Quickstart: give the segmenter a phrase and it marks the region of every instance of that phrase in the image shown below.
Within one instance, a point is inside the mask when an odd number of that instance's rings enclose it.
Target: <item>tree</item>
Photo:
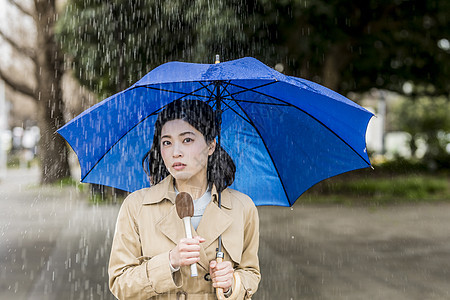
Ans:
[[[32,10],[13,0],[8,1],[26,17],[32,18],[36,30],[35,47],[30,48],[22,46],[4,32],[0,31],[1,37],[17,52],[31,60],[34,66],[34,76],[36,83],[36,87],[32,88],[26,78],[22,80],[16,80],[9,74],[0,70],[0,76],[12,90],[28,96],[37,102],[38,110],[38,125],[41,131],[41,136],[39,148],[39,157],[41,164],[41,183],[45,184],[54,182],[70,175],[70,171],[65,142],[55,131],[64,124],[64,104],[62,97],[61,79],[64,71],[64,65],[63,54],[54,37],[54,27],[58,17],[56,5],[56,0],[33,0]]]
[[[254,56],[272,66],[282,62],[286,74],[298,76],[321,83],[341,93],[368,91],[372,88],[386,89],[403,94],[403,84],[408,83],[417,88],[412,94],[435,96],[449,93],[450,85],[448,81],[450,60],[448,48],[438,46],[450,36],[449,16],[450,2],[443,0],[426,1],[410,0],[389,1],[313,0],[290,0],[180,1],[136,1],[130,2],[119,0],[105,2],[98,0],[87,1],[71,0],[61,23],[61,37],[66,50],[73,56],[78,78],[94,90],[109,95],[128,86],[154,67],[169,60],[183,60],[195,62],[211,62],[214,54],[219,52],[227,60],[247,55]]]
[[[385,89],[404,94],[403,85],[408,82],[418,89],[412,91],[413,96],[418,95],[438,96],[450,93],[450,83],[447,79],[450,74],[450,50],[448,46],[442,48],[442,42],[447,43],[450,35],[450,2],[443,0],[426,1],[406,0],[393,1],[365,0],[330,0],[289,1],[257,0],[249,13],[253,17],[252,22],[255,26],[257,35],[264,37],[274,49],[264,54],[271,63],[283,62],[287,73],[313,80],[344,94],[350,92],[364,92],[374,88]]]
[[[446,0],[421,1],[415,0],[250,0],[216,1],[207,0],[141,1],[130,2],[116,0],[105,3],[99,0],[70,0],[60,26],[60,37],[65,49],[74,59],[74,67],[79,80],[104,97],[112,94],[129,86],[147,72],[160,64],[170,60],[180,60],[211,63],[213,54],[219,53],[227,60],[248,55],[256,57],[271,66],[282,65],[284,73],[305,78],[322,84],[344,95],[350,92],[364,93],[374,88],[392,91],[416,99],[427,97],[431,99],[443,99],[448,106],[450,90],[450,25],[450,2]],[[432,133],[427,140],[431,143],[436,144]]]
[[[221,1],[211,3],[207,0],[189,1],[182,0],[166,1],[130,1],[120,0],[108,1],[94,0],[90,1],[72,0],[67,2],[66,11],[60,21],[58,29],[59,38],[65,50],[73,60],[72,66],[76,70],[75,74],[80,82],[99,94],[100,98],[104,98],[128,87],[152,69],[164,62],[175,60],[183,60],[197,62],[212,62],[216,53],[222,54],[232,49],[236,56],[242,54],[244,35],[239,27],[241,23],[235,12],[236,5],[230,6]]]
[[[447,149],[450,142],[450,107],[446,98],[442,97],[432,99],[428,97],[420,97],[412,101],[406,98],[399,109],[400,113],[397,121],[400,130],[410,133],[410,139],[409,143],[412,155],[417,157],[418,141],[421,140],[426,143],[427,147],[426,151],[424,155],[424,160],[431,169],[442,168],[450,168],[450,155]]]

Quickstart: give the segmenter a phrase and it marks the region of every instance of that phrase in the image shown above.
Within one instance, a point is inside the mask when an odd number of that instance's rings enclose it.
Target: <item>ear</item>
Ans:
[[[208,156],[211,156],[214,152],[216,148],[216,141],[215,139],[209,144],[208,149]]]

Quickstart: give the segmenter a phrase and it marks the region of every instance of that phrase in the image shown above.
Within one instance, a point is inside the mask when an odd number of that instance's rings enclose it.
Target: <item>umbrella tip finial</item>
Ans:
[[[216,64],[220,63],[220,59],[219,54],[216,54],[215,59],[215,64]]]

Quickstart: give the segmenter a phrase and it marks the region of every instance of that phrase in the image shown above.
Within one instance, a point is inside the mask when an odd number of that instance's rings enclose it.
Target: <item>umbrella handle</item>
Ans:
[[[233,281],[232,292],[231,294],[227,299],[224,295],[223,289],[221,288],[217,288],[216,291],[216,295],[218,300],[226,300],[224,299],[233,300],[237,298],[241,285],[241,280],[239,275],[237,274],[239,273],[234,272],[233,275]],[[216,260],[218,263],[223,261],[223,258],[221,257],[217,257]]]

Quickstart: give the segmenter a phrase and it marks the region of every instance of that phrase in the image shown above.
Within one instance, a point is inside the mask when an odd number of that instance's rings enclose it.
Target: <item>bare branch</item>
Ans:
[[[19,45],[13,40],[6,35],[4,33],[0,28],[0,37],[2,38],[18,52],[28,57],[34,61],[35,63],[36,59],[35,50],[31,48],[27,47],[23,47]]]
[[[25,14],[33,18],[34,19],[35,19],[35,15],[31,12],[26,9],[20,4],[19,4],[14,0],[9,0],[7,1],[16,7],[16,8],[24,14]]]
[[[36,95],[34,90],[27,85],[22,83],[17,82],[13,80],[8,76],[0,69],[0,79],[2,79],[9,87],[15,91],[23,94],[32,98],[36,101]]]

